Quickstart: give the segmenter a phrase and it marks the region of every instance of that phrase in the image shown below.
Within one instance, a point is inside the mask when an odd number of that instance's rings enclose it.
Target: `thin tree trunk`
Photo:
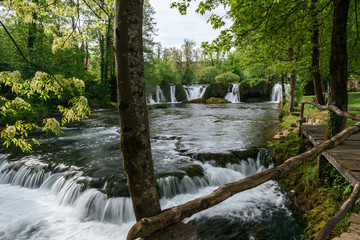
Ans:
[[[34,22],[29,23],[28,27],[27,46],[29,57],[27,58],[31,61],[29,62],[34,62],[35,58],[35,46],[37,29],[37,25],[36,20],[37,22],[38,17],[36,13],[31,14],[33,15]],[[35,71],[35,70],[32,65],[30,65],[28,64],[25,69],[25,79],[32,77]],[[38,3],[38,0],[33,0],[32,2],[36,4]]]
[[[333,0],[334,5],[333,22],[333,26],[331,40],[330,74],[330,85],[329,104],[337,106],[341,111],[347,111],[348,100],[347,85],[348,72],[347,67],[348,58],[347,53],[347,22],[350,0]],[[333,136],[345,128],[346,122],[346,118],[338,116],[331,111],[329,114],[329,130],[330,136]]]
[[[106,33],[105,38],[105,42],[104,61],[104,81],[106,88],[107,88],[109,81],[109,69],[111,58],[111,36],[110,32],[111,26],[111,22],[112,16],[109,16]]]
[[[286,92],[284,80],[285,80],[285,75],[283,74],[281,74],[281,80],[282,96],[282,101],[283,105],[285,104],[286,100]]]
[[[123,163],[127,176],[128,186],[136,219],[138,220],[158,214],[161,210],[157,190],[151,153],[149,128],[147,108],[146,103],[145,90],[142,41],[142,23],[143,1],[119,0],[115,0],[115,7],[114,36],[114,50],[116,63],[117,77],[118,107],[120,117],[121,135],[120,147],[123,154]]]
[[[316,18],[316,11],[315,13],[316,8],[315,4],[319,1],[317,0],[312,0],[311,3],[311,10],[313,21],[312,32],[311,41],[312,47],[311,51],[312,63],[312,68],[313,82],[316,101],[318,103],[321,105],[325,105],[325,102],[323,94],[323,90],[321,81],[320,66],[320,60],[319,39],[319,24]]]
[[[290,74],[290,85],[288,101],[288,107],[287,112],[293,112],[294,108],[295,92],[296,76],[296,72],[294,69]],[[294,52],[293,47],[290,47],[289,50],[289,61],[293,61]]]
[[[105,42],[104,37],[100,32],[99,38],[100,56],[100,67],[101,85],[104,86],[105,84],[105,52]]]
[[[295,94],[296,77],[296,72],[297,71],[293,70],[290,75],[290,86],[289,93],[288,110],[286,111],[290,112],[293,112],[294,110]]]

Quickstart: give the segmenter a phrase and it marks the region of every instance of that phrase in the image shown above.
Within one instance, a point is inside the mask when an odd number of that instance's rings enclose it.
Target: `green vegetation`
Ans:
[[[238,83],[240,79],[240,77],[239,76],[235,74],[230,72],[225,72],[227,73],[224,73],[220,75],[218,75],[215,79],[216,82],[219,83]]]
[[[230,84],[226,83],[211,83],[207,88],[205,91],[203,98],[208,99],[213,97],[218,98],[224,98],[226,95],[228,91]]]

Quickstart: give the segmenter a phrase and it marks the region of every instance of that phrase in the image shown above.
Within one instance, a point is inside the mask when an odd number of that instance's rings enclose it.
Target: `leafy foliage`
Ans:
[[[12,100],[1,95],[1,100],[4,104],[0,109],[0,113],[3,121],[8,122],[5,127],[1,132],[1,136],[4,140],[3,144],[7,147],[13,144],[25,151],[32,151],[31,144],[27,138],[29,131],[38,127],[38,123],[33,121],[35,119],[28,118],[22,113],[26,112],[31,113],[36,110],[27,100],[36,95],[38,99],[49,100],[52,96],[60,100],[66,92],[74,96],[69,102],[69,107],[58,106],[59,110],[63,115],[62,122],[64,124],[76,120],[86,118],[89,113],[89,109],[86,98],[82,96],[75,96],[82,92],[85,86],[83,81],[76,78],[67,79],[60,76],[52,76],[46,73],[37,72],[33,78],[25,81],[21,77],[20,71],[13,72],[0,72],[0,85],[5,86],[11,86],[11,91],[16,97]],[[42,131],[51,131],[58,135],[61,131],[60,124],[55,118],[45,118],[42,122],[44,126]],[[38,144],[36,140],[32,138],[32,142]]]
[[[225,72],[227,73],[224,73],[220,75],[215,78],[215,81],[221,83],[236,83],[240,81],[240,77],[239,76],[235,74],[230,72]]]

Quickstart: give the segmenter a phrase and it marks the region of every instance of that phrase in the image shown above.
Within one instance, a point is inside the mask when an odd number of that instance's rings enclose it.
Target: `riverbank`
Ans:
[[[299,167],[298,169],[279,181],[284,188],[289,192],[289,195],[292,200],[294,208],[298,210],[296,216],[303,225],[306,234],[305,239],[313,239],[325,224],[340,208],[343,203],[350,195],[353,187],[329,164],[329,175],[323,179],[318,178],[316,161],[312,161]],[[292,115],[284,115],[281,120],[280,125],[282,134],[277,134],[277,138],[269,143],[269,148],[273,150],[276,164],[279,165],[289,158],[305,151],[312,145],[306,140],[298,137],[298,129],[296,121],[299,117],[297,113]],[[305,105],[305,115],[307,124],[326,124],[327,120],[327,111],[319,111],[310,105]],[[336,227],[332,233],[330,239],[341,234],[347,230],[347,222],[352,212],[359,212],[360,208],[360,204],[358,201],[345,218]],[[349,93],[349,112],[360,114],[360,93]],[[313,96],[307,96],[303,100],[313,100]],[[352,125],[354,121],[348,121],[347,125]]]

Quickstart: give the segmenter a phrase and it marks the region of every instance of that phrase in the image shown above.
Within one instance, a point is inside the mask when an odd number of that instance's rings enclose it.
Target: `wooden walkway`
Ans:
[[[323,155],[339,172],[341,174],[354,186],[356,182],[360,182],[360,133],[352,136],[341,145],[329,150],[324,152]],[[303,135],[309,139],[314,146],[317,145],[323,141],[326,126],[318,125],[302,125],[302,131]]]
[[[360,215],[358,214],[352,214],[349,220],[349,224],[348,231],[340,235],[342,236],[334,238],[332,239],[334,240],[359,240],[360,238]]]
[[[327,151],[323,152],[323,155],[353,186],[358,182],[360,182],[360,133],[352,136],[341,145]],[[352,214],[349,220],[349,226],[348,231],[344,233],[339,237],[334,238],[333,240],[360,240],[360,214]],[[309,139],[314,146],[322,142],[324,137],[326,126],[312,125],[302,125],[302,134]]]

